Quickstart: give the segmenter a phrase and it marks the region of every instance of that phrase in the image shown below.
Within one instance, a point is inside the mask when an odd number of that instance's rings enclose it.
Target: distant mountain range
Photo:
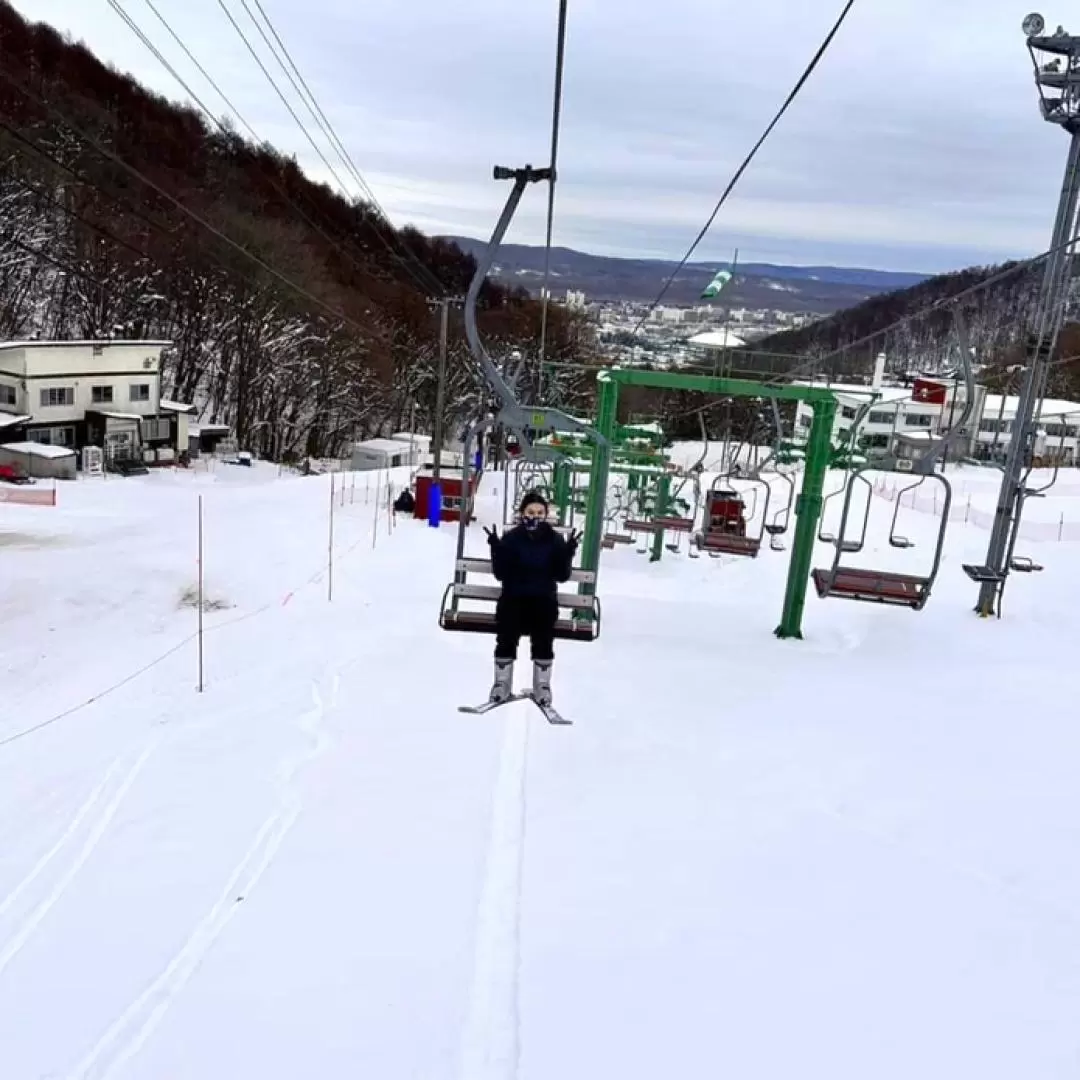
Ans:
[[[931,275],[829,266],[796,266],[749,263],[737,265],[735,277],[714,303],[730,306],[824,315],[856,305],[871,297],[919,284]],[[673,261],[602,256],[559,247],[551,249],[551,294],[560,299],[567,290],[584,292],[590,301],[651,302],[656,296],[662,284],[677,264]],[[506,244],[501,247],[494,276],[503,283],[520,285],[532,292],[539,291],[543,270],[544,248],[537,246]],[[665,298],[665,303],[686,305],[699,302],[700,294],[718,269],[731,269],[726,261],[690,262],[680,272]],[[442,239],[453,241],[469,254],[480,254],[487,241],[451,235]]]

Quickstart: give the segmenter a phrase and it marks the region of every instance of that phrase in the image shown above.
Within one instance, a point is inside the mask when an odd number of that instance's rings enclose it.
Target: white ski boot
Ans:
[[[489,696],[489,701],[500,703],[508,701],[513,695],[513,676],[514,660],[495,659],[495,678]]]
[[[537,703],[543,706],[548,706],[552,704],[551,676],[552,661],[533,661],[533,679],[532,696]]]

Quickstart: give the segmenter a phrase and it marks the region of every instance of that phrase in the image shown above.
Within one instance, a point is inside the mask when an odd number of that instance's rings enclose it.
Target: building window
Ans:
[[[930,428],[932,419],[931,414],[915,414],[909,413],[905,415],[905,424],[909,427],[915,427]]]
[[[70,407],[74,405],[74,387],[55,387],[40,390],[40,407]]]
[[[114,399],[114,390],[112,386],[101,385],[103,386],[92,386],[91,391],[92,404],[111,404]]]
[[[850,406],[842,406],[841,413],[842,418],[847,419],[854,419],[857,413],[857,408]]]
[[[56,426],[35,430],[31,436],[32,441],[47,445],[70,447],[75,447],[75,430],[73,426]]]
[[[169,419],[165,418],[153,418],[142,421],[142,429],[145,439],[149,441],[165,441],[169,439],[171,426]]]
[[[129,400],[132,402],[150,402],[150,388],[149,384],[132,384],[129,388]]]
[[[874,433],[861,436],[859,442],[860,446],[865,449],[878,449],[887,448],[889,444],[889,435],[885,433]]]
[[[894,421],[895,413],[888,411],[870,411],[867,418],[869,423],[874,424],[891,425]]]
[[[0,405],[4,405],[15,406],[17,398],[16,388],[12,386],[4,384],[0,384]]]
[[[798,422],[800,427],[807,429],[812,428],[812,416],[803,414],[799,416]]]

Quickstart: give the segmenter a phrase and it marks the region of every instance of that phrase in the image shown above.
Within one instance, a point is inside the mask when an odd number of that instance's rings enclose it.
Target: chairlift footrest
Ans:
[[[1005,581],[1007,575],[990,567],[971,564],[962,564],[963,572],[973,581],[979,583],[990,583],[999,584]]]

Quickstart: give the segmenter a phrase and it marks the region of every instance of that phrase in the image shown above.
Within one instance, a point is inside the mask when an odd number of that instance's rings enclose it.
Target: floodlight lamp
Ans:
[[[1045,22],[1043,17],[1038,13],[1031,13],[1025,17],[1022,23],[1022,30],[1026,37],[1030,38],[1040,35],[1043,31],[1045,27]]]

